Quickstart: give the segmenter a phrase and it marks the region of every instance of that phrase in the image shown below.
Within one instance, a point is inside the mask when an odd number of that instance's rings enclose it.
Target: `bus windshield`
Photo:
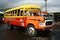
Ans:
[[[47,21],[48,20],[50,19],[51,21],[53,19],[53,15],[47,14],[48,15],[43,15]]]

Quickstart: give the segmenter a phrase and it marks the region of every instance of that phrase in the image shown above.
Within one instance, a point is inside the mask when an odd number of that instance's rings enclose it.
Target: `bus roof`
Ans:
[[[17,7],[13,8],[6,11],[4,12],[12,11],[10,10],[15,10],[20,8],[24,8],[22,9],[27,8],[40,8],[40,7],[36,5],[26,4],[28,5],[24,5]]]

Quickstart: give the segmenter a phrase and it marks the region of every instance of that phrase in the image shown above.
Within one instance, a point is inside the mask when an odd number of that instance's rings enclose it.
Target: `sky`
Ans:
[[[41,7],[42,11],[45,11],[45,1],[43,0],[0,0],[0,9],[5,9],[14,7],[23,5],[28,4],[32,4],[37,5]],[[60,0],[47,0],[47,11],[50,12],[60,12]]]

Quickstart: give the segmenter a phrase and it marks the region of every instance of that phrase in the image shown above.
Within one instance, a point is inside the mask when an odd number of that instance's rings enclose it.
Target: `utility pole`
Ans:
[[[47,0],[43,0],[45,1],[45,12],[47,12]]]

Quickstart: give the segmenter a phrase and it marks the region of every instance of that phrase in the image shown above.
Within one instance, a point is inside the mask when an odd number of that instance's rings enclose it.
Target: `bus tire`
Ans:
[[[37,36],[37,31],[34,27],[33,25],[28,25],[26,32],[27,31],[28,36],[32,37]]]

